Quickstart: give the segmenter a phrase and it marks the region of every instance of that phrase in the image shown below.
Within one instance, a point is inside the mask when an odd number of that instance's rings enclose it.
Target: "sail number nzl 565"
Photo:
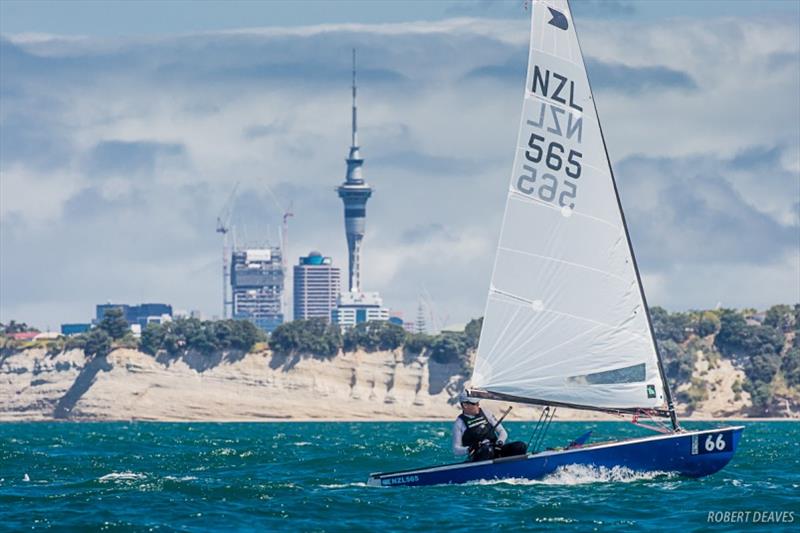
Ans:
[[[527,195],[536,196],[543,201],[552,202],[558,197],[558,204],[562,207],[567,206],[572,210],[577,192],[577,184],[568,179],[559,186],[559,180],[553,173],[545,172],[538,176],[538,169],[526,162],[539,163],[544,161],[546,168],[556,173],[562,170],[569,178],[576,179],[580,178],[582,171],[581,161],[582,153],[572,149],[567,152],[564,146],[556,141],[547,142],[544,136],[532,132],[528,142],[528,148],[525,152],[526,163],[523,163],[523,173],[519,176],[516,184],[519,191]],[[538,187],[535,185],[540,177]]]

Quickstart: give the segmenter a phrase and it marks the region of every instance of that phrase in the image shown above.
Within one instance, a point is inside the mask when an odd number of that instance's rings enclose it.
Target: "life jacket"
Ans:
[[[464,422],[466,429],[462,436],[462,446],[470,447],[474,447],[482,440],[487,439],[494,443],[498,439],[496,431],[490,431],[492,426],[482,410],[482,408],[477,415],[473,417],[468,416],[463,413],[458,417]]]

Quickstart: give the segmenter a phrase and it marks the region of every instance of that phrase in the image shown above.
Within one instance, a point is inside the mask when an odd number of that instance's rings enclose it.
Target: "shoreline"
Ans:
[[[230,419],[153,419],[147,418],[125,419],[71,419],[0,419],[0,424],[18,423],[22,424],[53,423],[78,424],[83,423],[93,424],[98,423],[173,423],[179,424],[210,423],[218,424],[227,423],[343,423],[392,423],[396,422],[407,423],[452,422],[457,414],[455,412],[453,418],[436,417],[422,418],[335,418],[323,417],[319,418],[303,417],[294,418]],[[760,417],[756,418],[682,418],[680,422],[727,422],[732,423],[755,422],[789,422],[800,423],[800,419],[785,417]],[[562,420],[555,419],[552,423],[565,422],[595,423],[616,422],[631,422],[627,419],[595,418],[570,418]],[[535,418],[508,420],[509,423],[517,423],[536,422]]]

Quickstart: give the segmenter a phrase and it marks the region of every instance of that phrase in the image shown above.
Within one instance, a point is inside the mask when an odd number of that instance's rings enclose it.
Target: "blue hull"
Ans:
[[[368,483],[377,486],[417,486],[460,483],[482,480],[491,480],[511,478],[540,479],[552,473],[560,467],[575,465],[610,468],[623,467],[635,472],[666,472],[691,477],[700,477],[712,474],[723,468],[733,458],[744,426],[737,426],[708,430],[687,432],[597,444],[570,450],[550,451],[488,461],[459,463],[413,470],[371,474]]]

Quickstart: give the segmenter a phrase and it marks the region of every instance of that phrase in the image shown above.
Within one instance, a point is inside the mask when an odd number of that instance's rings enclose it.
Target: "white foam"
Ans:
[[[193,476],[184,476],[180,477],[172,476],[167,476],[163,479],[173,481],[188,481],[197,480],[197,477]]]
[[[367,487],[369,484],[362,482],[353,482],[355,483],[337,484],[326,484],[320,485],[321,488],[330,489],[346,488],[353,487]]]
[[[137,480],[146,478],[144,474],[127,471],[123,472],[116,472],[105,475],[97,479],[102,482],[115,481]]]
[[[618,466],[612,468],[581,465],[568,465],[559,468],[553,473],[540,479],[512,478],[474,481],[468,484],[487,485],[496,485],[500,484],[511,485],[576,485],[594,483],[626,483],[650,480],[662,477],[673,477],[669,473],[658,471],[641,472]]]

